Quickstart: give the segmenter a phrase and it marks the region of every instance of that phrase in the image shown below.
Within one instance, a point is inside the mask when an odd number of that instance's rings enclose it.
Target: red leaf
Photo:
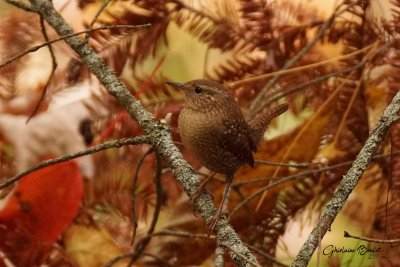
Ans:
[[[77,214],[83,197],[83,179],[80,174],[78,166],[75,161],[69,161],[47,167],[34,172],[22,178],[13,190],[3,201],[0,205],[0,225],[4,225],[11,229],[18,227],[26,229],[32,237],[33,241],[52,243],[56,241],[59,236],[71,223],[74,218]]]

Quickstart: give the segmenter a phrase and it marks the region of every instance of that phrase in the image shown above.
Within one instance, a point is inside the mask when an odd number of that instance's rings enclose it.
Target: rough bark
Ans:
[[[392,123],[393,123],[399,119],[400,109],[400,91],[395,96],[390,104],[386,108],[383,114],[370,134],[365,144],[361,150],[347,173],[343,178],[334,195],[326,206],[317,224],[313,229],[307,240],[303,245],[291,266],[294,267],[307,266],[314,252],[323,236],[325,235],[336,217],[343,207],[350,194],[354,189],[375,153],[378,147],[383,140]]]
[[[145,135],[149,138],[154,148],[159,154],[168,164],[177,180],[181,185],[185,192],[190,196],[195,192],[200,183],[193,170],[190,166],[183,158],[181,153],[173,143],[168,126],[154,120],[153,116],[147,111],[143,107],[138,100],[134,98],[124,85],[118,78],[88,44],[86,40],[73,35],[73,37],[65,39],[66,43],[78,54],[83,62],[86,63],[90,71],[96,76],[112,96],[113,95],[127,109],[131,117],[137,121],[143,130]],[[239,266],[259,266],[257,261],[250,251],[243,243],[225,218],[221,217],[214,229],[216,235],[224,246],[230,248],[228,251],[233,261]],[[31,5],[29,11],[35,12],[41,15],[52,28],[61,36],[73,34],[73,30],[60,14],[56,11],[51,1],[47,0],[30,0]],[[195,207],[200,214],[204,218],[205,222],[209,222],[216,210],[212,198],[209,194],[203,193],[194,203]],[[10,3],[19,6],[15,0],[6,0]]]

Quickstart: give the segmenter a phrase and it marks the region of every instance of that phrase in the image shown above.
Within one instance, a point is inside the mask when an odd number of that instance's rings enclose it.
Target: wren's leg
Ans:
[[[228,194],[230,188],[233,181],[233,176],[227,176],[226,181],[226,183],[222,197],[221,202],[215,214],[210,222],[210,229],[213,230],[216,225],[224,207],[224,204]]]

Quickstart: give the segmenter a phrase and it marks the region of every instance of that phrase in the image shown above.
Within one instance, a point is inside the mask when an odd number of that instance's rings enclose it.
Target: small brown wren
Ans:
[[[217,82],[209,80],[199,79],[184,83],[170,82],[165,83],[180,89],[185,93],[186,99],[185,104],[179,116],[178,123],[178,129],[184,146],[207,168],[212,171],[226,175],[226,184],[220,205],[210,225],[213,229],[221,213],[222,207],[234,177],[234,174],[241,165],[247,164],[253,167],[254,163],[252,152],[255,152],[270,121],[287,110],[288,106],[287,104],[278,105],[272,109],[264,110],[257,114],[254,119],[247,123],[244,118],[239,106],[230,90],[226,89],[223,85]]]

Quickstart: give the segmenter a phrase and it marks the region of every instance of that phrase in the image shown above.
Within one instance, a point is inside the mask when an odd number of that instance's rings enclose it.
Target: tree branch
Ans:
[[[200,183],[191,166],[183,159],[182,155],[172,141],[171,135],[168,126],[154,120],[151,114],[143,108],[139,101],[133,97],[129,91],[111,70],[93,50],[86,41],[76,36],[64,39],[87,65],[89,70],[95,75],[108,91],[112,95],[122,104],[123,104],[132,118],[135,118],[147,137],[148,136],[154,148],[167,163],[171,168],[172,172],[187,194],[190,196],[196,191]],[[255,266],[259,265],[255,257],[243,243],[224,217],[220,217],[214,230],[223,245],[230,248],[229,253],[233,261],[240,266]],[[55,30],[61,36],[74,35],[73,29],[55,9],[51,1],[47,0],[30,0],[32,6]],[[196,200],[194,205],[206,222],[210,222],[216,211],[212,197],[206,193],[202,193]]]
[[[303,58],[306,53],[319,41],[327,29],[331,26],[335,19],[349,8],[355,4],[352,4],[341,10],[342,5],[339,5],[329,19],[324,22],[321,26],[319,30],[311,41],[298,53],[292,58],[283,65],[282,70],[285,70],[290,68]],[[252,117],[260,110],[266,106],[261,102],[264,100],[267,93],[270,88],[276,84],[280,77],[280,75],[274,75],[272,79],[265,85],[257,96],[253,101],[250,106],[250,117]]]
[[[74,32],[60,37],[55,39],[50,40],[46,42],[31,47],[18,54],[11,57],[0,63],[0,68],[1,68],[22,57],[28,54],[29,53],[34,52],[38,50],[43,47],[48,46],[53,43],[61,41],[71,37],[89,33],[92,32],[100,30],[117,29],[135,29],[135,30],[151,26],[151,24],[145,24],[141,25],[106,25],[91,29],[87,29],[79,32]],[[13,3],[9,0],[5,0],[9,3]]]
[[[400,243],[400,239],[376,239],[367,237],[357,236],[351,234],[346,231],[344,231],[344,237],[346,238],[350,238],[357,239],[363,241],[371,242],[375,243],[392,244],[398,244]]]
[[[26,122],[27,123],[35,116],[41,105],[46,95],[51,81],[54,75],[58,65],[57,62],[53,48],[51,44],[48,44],[48,48],[52,61],[52,68],[49,76],[44,87],[41,95],[37,103],[32,112],[28,118]],[[40,16],[40,24],[42,33],[45,40],[45,42],[49,42],[49,39],[42,16]]]
[[[340,212],[350,194],[357,184],[368,165],[379,145],[384,138],[391,124],[399,119],[400,107],[400,91],[395,96],[392,101],[386,109],[368,138],[363,148],[362,148],[347,174],[343,178],[337,190],[332,198],[326,206],[317,224],[312,231],[307,240],[302,247],[291,266],[295,267],[307,265],[311,258],[320,241],[330,227],[338,213]]]
[[[8,3],[13,5],[28,12],[35,12],[35,10],[31,7],[33,6],[28,5],[21,1],[15,0],[6,0]]]
[[[20,173],[13,177],[8,179],[0,184],[0,190],[4,188],[13,184],[26,175],[35,171],[54,164],[67,161],[72,159],[91,154],[107,149],[116,147],[120,147],[126,145],[150,144],[150,139],[146,136],[140,136],[138,137],[130,138],[126,138],[105,142],[101,144],[82,151],[77,152],[69,154],[66,154],[56,158],[44,161]]]

